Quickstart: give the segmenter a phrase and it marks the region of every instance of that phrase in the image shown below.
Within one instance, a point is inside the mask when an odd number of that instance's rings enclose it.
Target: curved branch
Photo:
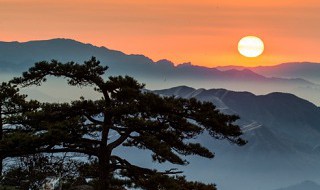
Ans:
[[[130,135],[132,131],[133,130],[128,129],[127,131],[126,129],[126,132],[122,134],[121,135],[119,138],[108,145],[107,146],[108,149],[111,150],[112,150],[123,143]]]
[[[96,124],[100,124],[100,125],[104,124],[104,122],[97,120],[90,116],[86,114],[85,113],[85,117],[91,122]]]
[[[163,172],[159,172],[155,170],[151,170],[151,169],[138,166],[132,164],[128,161],[125,159],[118,157],[120,156],[113,155],[109,158],[112,160],[116,160],[121,165],[119,165],[114,169],[126,169],[132,171],[138,171],[144,174],[156,174],[154,173],[165,175],[179,174],[184,173],[181,171],[177,171],[177,169],[176,168],[172,168]]]
[[[86,150],[73,148],[61,148],[57,149],[47,149],[33,150],[21,151],[5,152],[7,153],[0,152],[6,157],[20,157],[24,155],[32,154],[43,153],[67,153],[65,152],[82,153],[88,155],[92,155],[97,156],[97,151],[90,150]]]

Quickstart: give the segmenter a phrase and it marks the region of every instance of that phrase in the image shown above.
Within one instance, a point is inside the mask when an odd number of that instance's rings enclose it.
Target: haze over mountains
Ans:
[[[203,163],[210,167],[219,174],[223,173],[222,178],[221,175],[214,176],[222,190],[233,189],[257,189],[261,190],[274,189],[277,187],[284,187],[307,179],[320,180],[320,176],[319,172],[320,166],[320,108],[309,102],[290,94],[284,93],[275,93],[259,96],[246,92],[236,92],[223,89],[195,89],[184,86],[155,91],[156,93],[167,96],[173,95],[177,97],[190,98],[194,97],[199,100],[212,102],[216,105],[218,109],[225,113],[239,115],[241,119],[238,122],[244,132],[244,138],[248,140],[248,144],[243,147],[237,147],[220,142],[210,143],[209,138],[202,139],[204,143],[213,148],[217,156],[213,162]],[[197,173],[198,176],[203,174]]]
[[[304,62],[292,62],[290,63],[283,63],[278,65],[272,66],[265,66],[251,67],[231,66],[221,67],[217,67],[217,69],[224,71],[224,70],[237,69],[248,69],[256,73],[269,77],[275,77],[296,78],[302,78],[315,83],[320,83],[320,63]]]
[[[48,61],[55,59],[62,62],[71,61],[82,62],[94,56],[104,64],[109,66],[109,75],[129,75],[134,77],[141,82],[146,83],[148,89],[154,89],[167,88],[179,85],[186,85],[197,88],[223,88],[240,91],[249,91],[258,94],[264,94],[277,91],[282,92],[289,92],[320,105],[319,94],[320,96],[320,86],[297,76],[292,76],[289,78],[283,78],[280,75],[276,78],[264,76],[247,69],[239,70],[233,69],[224,71],[214,68],[195,66],[190,63],[185,63],[175,66],[172,62],[165,60],[154,61],[147,57],[142,55],[128,55],[121,52],[102,47],[97,47],[90,44],[85,44],[73,40],[65,39],[52,39],[54,40],[32,41],[23,43],[15,42],[0,42],[0,70],[2,74],[15,73],[15,75],[19,74],[27,69],[36,62],[44,60]]]

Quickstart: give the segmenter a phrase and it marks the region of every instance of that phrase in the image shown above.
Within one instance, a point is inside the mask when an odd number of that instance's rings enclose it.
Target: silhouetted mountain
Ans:
[[[269,77],[292,78],[302,78],[306,80],[311,81],[316,83],[320,83],[320,63],[302,62],[293,62],[289,63],[285,63],[273,66],[264,66],[254,67],[246,68],[248,67],[234,66],[218,67],[216,68],[222,71],[233,69],[238,69],[240,70],[245,69],[249,69],[256,73]]]
[[[91,56],[95,56],[110,67],[115,67],[110,70],[119,70],[123,69],[123,65],[128,68],[135,66],[153,63],[152,60],[142,55],[127,55],[119,51],[111,50],[104,47],[97,47],[90,44],[83,44],[83,43],[68,39],[51,39],[53,40],[33,41],[23,43],[15,42],[0,42],[0,57],[1,69],[3,72],[3,69],[14,71],[23,71],[31,66],[36,62],[40,61],[45,60],[49,61],[53,59],[56,59],[63,62],[70,61],[82,62],[89,59]]]
[[[316,183],[312,181],[305,181],[301,183],[296,185],[290,186],[291,187],[276,189],[279,190],[320,190],[320,185],[319,185]]]
[[[320,83],[320,74],[319,76],[320,68],[320,64],[318,63],[302,62],[293,62],[291,63],[284,63],[279,65],[266,67],[256,67],[252,69],[255,72],[257,72],[266,76],[278,77],[295,78],[301,78],[312,81],[318,83]]]
[[[273,93],[258,96],[248,92],[238,92],[221,89],[195,89],[184,86],[155,91],[153,92],[167,96],[173,95],[178,97],[189,98],[193,97],[199,100],[213,102],[219,110],[225,113],[239,115],[241,119],[238,122],[244,132],[244,138],[248,140],[248,144],[241,148],[229,145],[219,142],[212,143],[208,138],[203,138],[202,141],[215,149],[217,156],[215,160],[216,165],[212,166],[214,171],[225,172],[233,180],[238,181],[233,184],[225,184],[227,179],[219,179],[219,176],[216,177],[218,185],[224,185],[224,189],[235,189],[237,183],[252,184],[257,188],[260,184],[260,189],[265,189],[270,186],[269,182],[273,180],[273,185],[280,185],[283,187],[309,177],[314,177],[320,179],[320,174],[317,172],[320,168],[320,108],[309,102],[291,94],[283,93]],[[262,178],[266,182],[260,181]],[[257,179],[260,183],[255,183]],[[248,185],[245,189],[250,189]]]
[[[285,92],[290,92],[314,102],[320,104],[320,102],[317,97],[320,93],[320,87],[303,79],[295,79],[269,78],[246,69],[240,70],[235,69],[226,71],[221,71],[215,68],[210,68],[192,65],[191,63],[184,63],[176,66],[168,60],[160,60],[156,62],[143,55],[130,55],[103,47],[98,47],[68,39],[51,39],[53,40],[33,41],[23,43],[15,42],[0,42],[0,73],[19,73],[26,70],[36,62],[44,60],[48,61],[55,59],[63,62],[70,61],[83,62],[93,56],[97,57],[103,64],[109,66],[109,75],[129,75],[134,77],[140,81],[147,84],[147,88],[152,89],[166,88],[178,85],[186,85],[198,88],[224,88],[234,90],[243,90],[252,92],[256,94],[263,94],[276,91]]]
[[[297,126],[301,125],[308,126],[313,126],[316,130],[320,130],[318,126],[320,122],[320,110],[318,107],[311,103],[294,95],[286,93],[269,93],[271,94],[257,96],[248,92],[236,92],[223,89],[209,89],[211,90],[200,89],[196,90],[192,88],[184,86],[181,86],[165,90],[155,91],[155,92],[166,95],[175,95],[180,97],[189,98],[194,97],[204,101],[210,101],[218,105],[218,108],[221,107],[221,101],[223,105],[231,109],[236,113],[249,120],[256,120],[268,126],[274,126],[275,130],[279,126],[288,125],[292,126],[293,125]],[[294,127],[289,127],[291,131]]]
[[[23,43],[15,42],[0,42],[0,65],[1,71],[24,71],[38,61],[56,59],[63,62],[72,61],[82,62],[93,56],[97,57],[104,64],[109,66],[111,74],[127,74],[139,77],[140,75],[147,76],[159,77],[162,79],[177,78],[199,80],[207,79],[226,80],[250,80],[272,81],[272,80],[257,74],[249,70],[245,70],[241,71],[235,70],[223,72],[216,69],[197,66],[195,66],[190,63],[185,63],[175,67],[173,63],[167,60],[160,60],[156,62],[153,61],[149,58],[142,55],[128,55],[118,51],[108,49],[104,47],[97,47],[90,44],[84,44],[73,40],[65,39],[51,39],[53,40],[33,41]],[[282,79],[278,79],[279,81],[290,82],[290,80]],[[311,84],[306,81],[299,81],[306,84]]]

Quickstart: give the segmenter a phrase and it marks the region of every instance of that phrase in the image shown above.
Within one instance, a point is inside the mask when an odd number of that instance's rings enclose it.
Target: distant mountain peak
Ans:
[[[190,62],[184,62],[186,63],[182,63],[177,66],[179,67],[190,67],[195,66]]]
[[[42,39],[35,40],[23,41],[25,42],[18,41],[14,41],[14,43],[24,44],[29,43],[41,43],[56,42],[64,42],[62,43],[70,42],[80,44],[85,44],[85,43],[77,41],[77,40],[66,38],[51,38],[53,39],[40,40]],[[9,42],[7,43],[11,43],[13,42]],[[90,45],[92,45],[91,43]]]
[[[181,86],[173,87],[168,89],[164,89],[167,91],[171,93],[173,94],[171,95],[176,95],[188,93],[195,91],[196,89],[183,85]],[[158,90],[161,91],[163,90]]]
[[[159,64],[164,63],[172,63],[173,65],[173,62],[167,59],[161,59],[156,62],[157,63],[161,63]]]

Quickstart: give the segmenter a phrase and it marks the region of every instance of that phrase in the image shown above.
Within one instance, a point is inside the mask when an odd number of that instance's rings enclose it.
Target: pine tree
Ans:
[[[188,182],[181,178],[173,176],[181,172],[176,170],[158,171],[134,165],[124,158],[114,154],[114,150],[120,146],[135,147],[142,149],[149,149],[152,153],[152,159],[160,163],[169,162],[174,164],[183,165],[189,163],[181,156],[196,155],[207,158],[213,158],[214,154],[201,144],[195,142],[196,138],[204,132],[208,132],[214,139],[226,139],[230,142],[239,145],[244,145],[245,141],[239,137],[242,133],[239,127],[233,123],[239,118],[232,115],[225,115],[219,112],[212,103],[198,101],[194,99],[185,99],[170,97],[163,97],[143,90],[144,86],[129,76],[110,77],[105,81],[103,77],[108,67],[101,66],[99,61],[94,58],[82,64],[78,64],[73,62],[61,63],[55,60],[39,62],[27,72],[23,73],[23,77],[12,79],[12,83],[26,87],[32,85],[42,85],[47,76],[63,77],[67,79],[69,85],[82,87],[91,86],[103,96],[100,100],[87,100],[83,98],[76,100],[69,104],[44,104],[42,108],[28,120],[29,125],[38,129],[42,127],[41,140],[42,144],[35,143],[38,148],[35,152],[46,152],[50,153],[63,152],[76,152],[97,158],[98,190],[110,189],[118,176],[126,180],[121,185],[132,186],[137,186],[147,189],[152,189],[150,182],[159,179],[178,182],[183,190],[191,187],[195,189],[215,189],[214,186]],[[116,134],[117,138],[110,138],[110,134]],[[173,189],[166,187],[161,187],[165,189]]]

